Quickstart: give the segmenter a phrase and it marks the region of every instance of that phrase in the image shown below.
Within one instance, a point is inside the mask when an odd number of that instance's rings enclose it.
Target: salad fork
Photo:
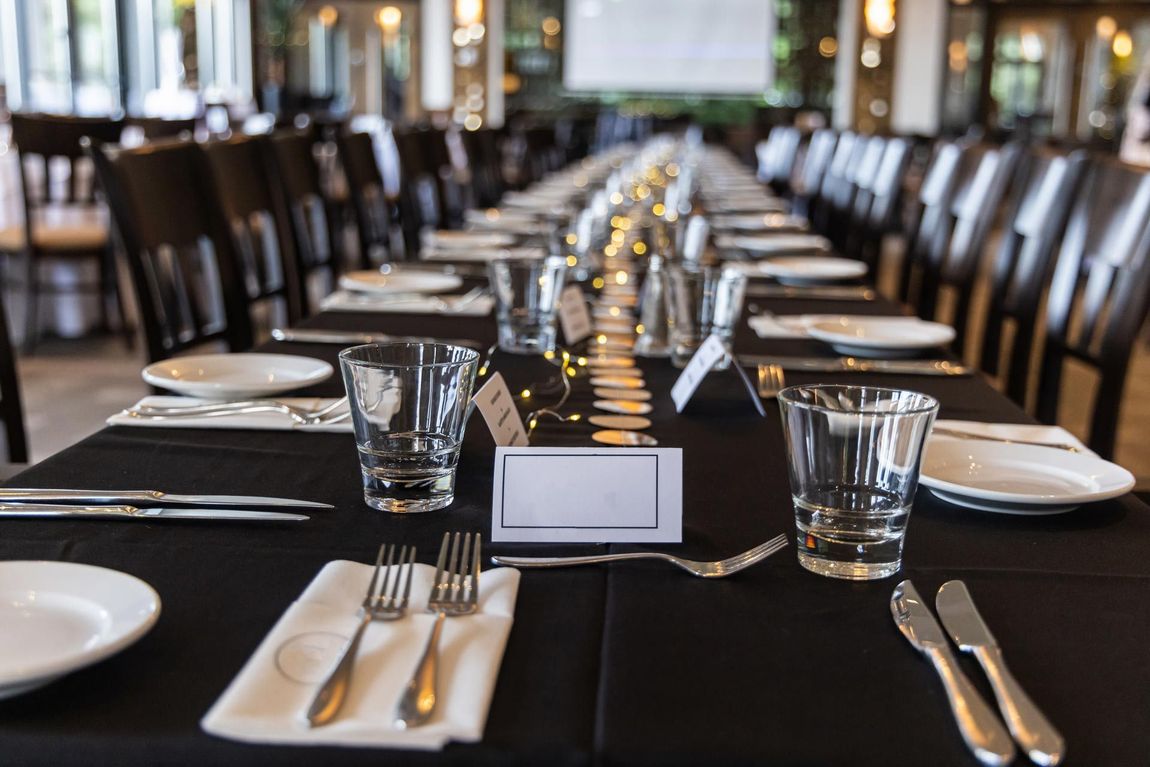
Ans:
[[[335,718],[347,697],[354,665],[360,642],[367,625],[373,621],[387,621],[396,620],[404,616],[409,601],[412,572],[417,548],[403,546],[396,562],[394,545],[389,546],[385,544],[380,546],[371,580],[359,611],[360,623],[343,649],[336,665],[323,682],[312,701],[307,712],[309,727],[323,726]],[[379,576],[384,564],[386,550],[386,569],[381,580]]]
[[[395,724],[401,730],[426,724],[434,711],[438,697],[438,645],[445,618],[473,614],[478,609],[479,581],[481,565],[481,535],[476,532],[472,551],[472,534],[465,533],[460,557],[460,532],[444,534],[439,554],[434,582],[428,602],[428,610],[436,613],[436,621],[421,658],[412,677],[407,684],[396,711]]]
[[[787,546],[787,534],[781,534],[764,543],[726,559],[715,561],[695,561],[659,552],[632,552],[615,554],[569,557],[532,557],[492,556],[492,562],[497,564],[525,568],[549,568],[643,559],[655,559],[669,562],[696,576],[704,578],[720,578],[729,576],[761,561]]]

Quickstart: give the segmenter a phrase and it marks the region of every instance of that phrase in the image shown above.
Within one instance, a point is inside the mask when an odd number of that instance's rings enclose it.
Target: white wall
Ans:
[[[859,64],[859,56],[860,50],[858,28],[861,12],[862,0],[840,0],[839,16],[837,24],[838,36],[838,51],[835,62],[835,82],[832,121],[832,126],[839,130],[845,130],[853,127],[855,90],[855,81]]]
[[[946,59],[947,0],[896,0],[896,49],[891,114],[891,129],[899,133],[917,133],[933,135],[939,131],[944,66]]]
[[[424,109],[432,111],[451,109],[454,98],[454,62],[451,36],[454,29],[453,4],[447,0],[422,0],[420,7],[421,99]]]

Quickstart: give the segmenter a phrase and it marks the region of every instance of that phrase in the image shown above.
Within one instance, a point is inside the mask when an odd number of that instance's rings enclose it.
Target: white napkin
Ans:
[[[716,239],[718,247],[739,249],[767,254],[776,254],[817,251],[822,252],[829,252],[832,248],[831,242],[821,235],[804,234],[770,233],[766,234],[722,236]]]
[[[421,241],[423,248],[453,249],[492,248],[506,247],[514,244],[514,236],[505,233],[485,231],[457,231],[453,230],[437,231],[429,231],[422,232]]]
[[[1026,424],[989,423],[985,422],[958,420],[935,420],[934,429],[950,429],[998,438],[1067,445],[1073,445],[1085,454],[1096,455],[1071,433],[1065,429],[1057,426]],[[933,432],[929,440],[951,440],[963,438]]]
[[[395,706],[423,651],[436,617],[421,610],[434,579],[434,567],[416,564],[412,580],[412,610],[401,620],[371,623],[365,631],[358,654],[349,696],[335,722],[310,730],[304,716],[310,701],[359,621],[357,611],[371,577],[372,566],[336,560],[327,564],[278,622],[234,680],[200,722],[203,729],[212,734],[245,742],[388,747],[437,750],[449,741],[470,742],[481,740],[495,683],[512,623],[520,572],[511,568],[497,568],[481,573],[479,613],[446,619],[440,643],[439,706],[428,724],[406,731],[393,727]]]
[[[284,413],[270,412],[204,417],[181,416],[169,419],[145,419],[128,416],[125,411],[111,416],[105,422],[110,425],[162,428],[229,429],[337,432],[353,432],[350,419],[330,424],[301,425]],[[183,407],[209,403],[211,400],[179,396],[147,396],[128,409],[131,410],[146,406],[157,407]],[[276,397],[276,401],[311,410],[322,408],[334,402],[336,398],[290,398]],[[347,410],[345,405],[341,412]]]
[[[776,339],[799,338],[808,338],[806,327],[809,315],[778,316],[770,314],[760,314],[748,318],[748,324],[760,338]]]
[[[430,249],[421,251],[420,258],[425,261],[486,262],[502,258],[531,259],[544,259],[547,255],[547,250],[542,247],[513,247],[511,248],[477,248],[469,250],[448,250]]]
[[[337,311],[377,313],[432,314],[446,314],[454,316],[469,317],[487,316],[494,306],[494,299],[487,295],[468,302],[457,311],[445,311],[436,298],[451,304],[457,297],[414,296],[399,298],[388,296],[378,296],[341,290],[337,290],[326,297],[321,303],[321,309],[329,311]]]

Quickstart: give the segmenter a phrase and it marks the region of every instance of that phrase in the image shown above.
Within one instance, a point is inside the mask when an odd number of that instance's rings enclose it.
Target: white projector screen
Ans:
[[[773,83],[773,63],[771,47],[775,27],[772,0],[567,0],[564,41],[564,87],[570,91],[610,91],[640,93],[759,95]]]

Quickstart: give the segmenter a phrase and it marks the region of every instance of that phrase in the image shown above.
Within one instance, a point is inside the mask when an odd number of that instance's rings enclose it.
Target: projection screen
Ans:
[[[774,82],[771,46],[775,28],[772,0],[567,0],[564,33],[564,87],[570,91],[610,91],[636,93],[759,95]]]

